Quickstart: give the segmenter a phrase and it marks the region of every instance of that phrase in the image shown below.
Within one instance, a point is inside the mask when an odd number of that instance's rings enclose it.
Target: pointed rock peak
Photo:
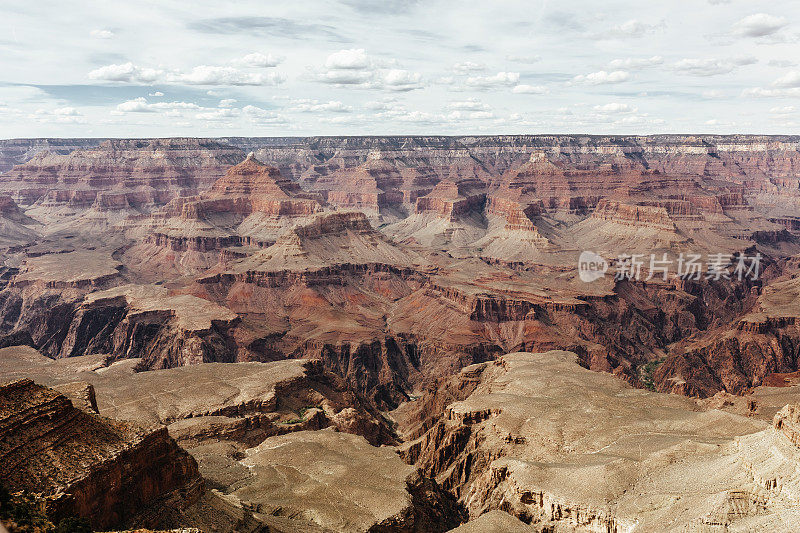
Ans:
[[[247,155],[244,161],[235,166],[238,167],[243,167],[256,168],[267,167],[269,166],[257,159],[254,151],[250,151]]]
[[[250,152],[245,159],[228,170],[228,174],[250,174],[254,173],[261,174],[268,174],[274,176],[279,176],[280,173],[278,169],[264,163],[257,159],[254,152]]]
[[[549,159],[546,152],[542,150],[537,150],[532,153],[530,157],[529,161],[533,163],[545,161],[548,161]]]

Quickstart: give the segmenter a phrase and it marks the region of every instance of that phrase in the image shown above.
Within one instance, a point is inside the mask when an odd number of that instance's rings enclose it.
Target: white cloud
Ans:
[[[384,112],[391,111],[398,111],[404,109],[404,105],[393,97],[388,97],[377,101],[370,101],[365,104],[364,107],[371,110]]]
[[[266,55],[258,52],[254,52],[237,59],[232,62],[235,65],[249,67],[259,67],[263,68],[274,67],[280,64],[283,58],[269,54]]]
[[[635,113],[638,109],[627,104],[615,103],[610,103],[603,105],[597,105],[592,108],[597,112],[603,114],[624,114]]]
[[[534,86],[534,85],[521,84],[515,86],[512,90],[513,93],[520,94],[546,94],[549,92],[547,88],[543,86],[539,85]]]
[[[362,85],[367,84],[374,78],[374,72],[367,70],[328,70],[321,73],[316,77],[319,82],[341,85]]]
[[[280,74],[273,72],[252,73],[242,71],[233,67],[225,67],[205,65],[195,66],[190,72],[172,74],[167,77],[168,81],[196,85],[217,85],[250,86],[276,85],[284,82],[285,78]]]
[[[386,68],[396,66],[396,61],[382,61],[376,60],[367,55],[364,49],[348,49],[339,51],[329,55],[321,72],[312,71],[312,78],[320,82],[344,86],[353,86],[361,88],[368,88],[383,89],[393,91],[409,91],[423,88],[422,74],[399,68]]]
[[[630,116],[626,116],[615,121],[611,124],[618,125],[628,126],[657,125],[661,125],[665,124],[665,120],[658,118],[652,118],[645,115],[632,115]]]
[[[489,111],[491,108],[476,98],[470,98],[470,99],[458,101],[453,101],[447,104],[447,108],[453,110],[485,111]]]
[[[468,86],[483,89],[487,89],[495,87],[508,86],[512,86],[517,84],[519,80],[520,74],[516,72],[498,72],[497,74],[490,76],[480,76],[468,77],[465,83]]]
[[[163,97],[165,93],[158,91],[155,92],[151,93],[148,93],[148,96],[153,97]]]
[[[95,29],[90,32],[91,36],[100,39],[110,39],[116,35],[113,31],[105,29]]]
[[[236,99],[223,99],[219,101],[218,107],[224,108],[228,107],[232,107],[237,101]]]
[[[123,64],[112,64],[91,71],[88,75],[90,79],[121,82],[150,84],[155,82],[197,85],[230,85],[237,86],[248,85],[255,86],[280,84],[286,79],[276,72],[258,73],[247,72],[233,67],[227,67],[204,65],[197,66],[188,72],[173,71],[168,73],[162,69],[142,68],[128,62]]]
[[[674,69],[683,74],[693,76],[704,77],[721,75],[730,73],[742,66],[758,63],[756,59],[752,57],[739,57],[741,58],[723,59],[684,59],[677,62],[673,65]]]
[[[255,106],[248,105],[241,109],[243,113],[252,121],[258,124],[283,124],[287,123],[286,118],[272,111]]]
[[[767,62],[767,66],[774,67],[778,67],[782,68],[789,67],[793,67],[797,66],[797,62],[790,60],[771,60]]]
[[[226,108],[222,108],[209,111],[205,111],[197,114],[194,117],[200,120],[209,120],[213,121],[218,120],[223,120],[236,117],[238,116],[240,112],[238,109]]]
[[[451,121],[476,120],[483,120],[495,118],[495,115],[489,111],[472,111],[454,110],[446,115],[445,119]]]
[[[653,56],[648,58],[636,58],[618,59],[612,60],[609,64],[610,69],[617,70],[639,70],[663,64],[665,60],[660,56]]]
[[[718,90],[707,90],[702,93],[703,98],[710,99],[717,99],[724,98],[725,94],[722,92]]]
[[[201,109],[198,105],[193,103],[180,101],[150,103],[143,97],[138,98],[121,103],[116,106],[116,110],[117,114],[124,113],[153,113],[161,111],[172,111],[194,109]]]
[[[38,109],[32,114],[28,116],[37,122],[42,123],[65,124],[84,124],[87,122],[85,117],[76,109],[72,107],[63,107],[51,110],[42,108]]]
[[[78,116],[82,114],[79,111],[73,107],[64,107],[62,108],[58,108],[53,111],[55,115],[66,116]]]
[[[737,22],[733,26],[733,33],[740,36],[747,37],[763,37],[771,35],[777,32],[788,25],[788,21],[783,17],[774,16],[763,13],[759,13],[745,17]]]
[[[635,19],[632,19],[601,32],[595,33],[592,38],[603,40],[604,39],[617,39],[640,38],[647,34],[652,33],[663,26],[663,24],[653,25],[645,23]]]
[[[89,79],[112,81],[135,83],[151,83],[157,80],[163,75],[163,71],[158,69],[144,68],[137,67],[131,62],[120,64],[111,64],[91,71],[88,75]]]
[[[453,71],[454,71],[460,74],[466,74],[472,72],[479,71],[483,71],[487,69],[486,65],[468,61],[464,62],[453,64]]]
[[[539,55],[516,55],[510,54],[505,56],[505,59],[509,61],[528,64],[535,63],[541,61],[542,57]]]
[[[384,88],[394,91],[407,91],[422,88],[422,78],[421,74],[401,69],[392,69],[380,72],[379,80]]]
[[[796,71],[792,71],[779,78],[774,81],[772,85],[776,87],[787,88],[793,88],[800,87],[800,72]]]
[[[302,112],[328,112],[347,113],[353,110],[352,106],[346,105],[340,101],[335,101],[321,102],[317,100],[307,99],[300,99],[292,102],[293,106],[290,110]]]
[[[769,98],[779,98],[800,97],[800,88],[769,89],[760,87],[746,89],[742,92],[742,96],[748,97]]]
[[[601,71],[592,73],[585,75],[579,75],[574,77],[572,81],[576,83],[594,85],[620,83],[630,79],[630,74],[625,71],[618,70],[613,72]]]
[[[329,55],[325,63],[325,67],[329,69],[368,69],[371,65],[371,60],[367,55],[365,49],[344,49]]]
[[[784,106],[780,107],[775,107],[771,108],[769,112],[772,114],[781,114],[779,115],[795,113],[796,109],[794,106]]]

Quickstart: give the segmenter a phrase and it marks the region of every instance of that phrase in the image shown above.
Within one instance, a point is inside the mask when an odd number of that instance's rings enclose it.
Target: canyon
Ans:
[[[0,482],[13,492],[45,494],[53,518],[85,516],[95,528],[196,528],[206,531],[695,531],[756,528],[788,532],[800,518],[798,411],[800,376],[800,137],[780,136],[539,136],[96,139],[32,139],[0,141],[0,461],[3,466]],[[581,252],[590,252],[604,264],[600,274],[586,281]],[[136,498],[103,491],[112,479]]]

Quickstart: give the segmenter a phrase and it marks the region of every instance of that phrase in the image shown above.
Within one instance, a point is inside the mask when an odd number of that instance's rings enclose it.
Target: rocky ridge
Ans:
[[[172,507],[189,506],[198,499],[204,487],[195,460],[179,447],[164,428],[147,429],[131,424],[121,423],[76,409],[66,397],[53,390],[37,385],[27,378],[0,386],[0,460],[4,465],[0,481],[11,490],[25,490],[46,494],[48,514],[56,520],[66,516],[87,517],[95,528],[118,527],[135,520],[142,509],[167,503]]]
[[[696,412],[688,400],[634,390],[601,374],[592,374],[576,365],[574,353],[551,352],[543,354],[510,354],[493,364],[468,367],[456,381],[479,381],[464,391],[463,400],[448,405],[438,422],[402,448],[402,455],[438,480],[464,503],[473,518],[494,509],[505,511],[540,529],[629,531],[634,529],[666,531],[700,530],[713,525],[736,528],[739,523],[790,532],[797,513],[797,480],[793,477],[800,451],[790,440],[793,408],[788,407],[778,414],[773,428],[754,420],[713,411]],[[696,483],[702,471],[702,487]]]

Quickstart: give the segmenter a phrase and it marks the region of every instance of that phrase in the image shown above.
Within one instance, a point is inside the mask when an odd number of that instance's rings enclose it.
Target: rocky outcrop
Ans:
[[[340,531],[433,532],[450,530],[463,520],[463,513],[452,496],[441,490],[435,482],[419,474],[414,468],[404,464],[391,449],[370,447],[360,437],[327,431],[295,433],[269,438],[258,446],[248,450],[241,463],[251,471],[250,477],[235,484],[232,495],[245,506],[256,509],[258,513],[310,521],[319,527]],[[343,493],[350,494],[344,501],[338,497]],[[332,508],[331,501],[339,504]],[[284,477],[291,472],[291,478]]]
[[[13,168],[4,174],[2,190],[13,197],[20,205],[30,206],[37,203],[43,207],[67,206],[77,208],[120,209],[130,207],[145,210],[167,203],[171,198],[197,193],[207,188],[222,175],[227,167],[241,160],[243,153],[236,148],[209,140],[184,138],[147,140],[120,139],[104,141],[96,147],[79,149],[65,155],[48,151],[39,152],[26,162]]]
[[[236,273],[249,272],[272,272],[286,270],[295,270],[309,271],[340,265],[382,264],[400,267],[411,267],[417,265],[423,265],[427,262],[415,253],[401,248],[373,229],[365,215],[359,212],[338,212],[320,214],[294,226],[288,230],[271,246],[255,253],[246,260],[240,262],[231,269]]]
[[[738,523],[789,524],[781,518],[792,513],[797,477],[788,473],[781,482],[783,497],[766,498],[756,484],[770,490],[770,469],[780,464],[782,471],[791,472],[798,453],[781,451],[780,459],[764,460],[766,448],[782,445],[764,425],[749,418],[715,412],[697,412],[692,402],[679,397],[633,390],[610,376],[590,372],[577,366],[574,354],[552,352],[541,354],[510,354],[495,362],[467,368],[458,381],[479,381],[463,399],[449,405],[435,424],[417,439],[404,444],[400,455],[432,476],[466,506],[472,520],[492,510],[506,511],[537,530],[631,531],[633,527],[658,530],[668,515],[672,530],[714,524],[734,528]],[[705,492],[692,482],[699,474],[715,488]],[[674,499],[673,494],[692,495],[692,507]],[[724,513],[734,506],[738,512]],[[737,440],[736,434],[749,434]]]
[[[86,517],[94,528],[123,527],[143,511],[169,502],[174,507],[189,506],[198,499],[203,489],[196,462],[169,437],[166,428],[147,429],[128,423],[121,423],[76,409],[65,396],[27,380],[20,380],[0,386],[0,461],[5,465],[0,474],[0,481],[11,490],[23,490],[46,495],[47,514],[56,522],[64,516]]]
[[[522,204],[517,200],[497,195],[493,195],[487,199],[486,212],[489,216],[495,215],[505,219],[505,230],[533,230],[534,226],[532,221],[533,217],[541,215],[544,211],[544,206],[542,200],[533,200],[532,203]]]
[[[675,224],[670,218],[665,208],[661,207],[654,207],[643,205],[631,205],[605,200],[601,200],[591,215],[595,219],[613,222],[617,224],[651,228],[660,230],[671,231],[675,231]]]
[[[3,319],[0,330],[9,334],[28,334],[32,344],[51,357],[57,358],[99,353],[108,354],[111,359],[140,358],[142,368],[163,368],[212,361],[236,361],[236,346],[231,334],[239,319],[236,314],[211,302],[189,295],[171,295],[163,287],[124,285],[111,289],[88,292],[86,287],[43,287],[33,283],[0,290],[0,308]]]
[[[233,207],[235,212],[239,209],[244,209],[243,215],[259,212],[274,216],[289,215],[287,216],[310,215],[320,210],[319,197],[304,192],[299,185],[286,178],[282,177],[278,169],[262,164],[251,153],[244,161],[230,168],[225,175],[214,183],[207,196],[211,199],[233,197],[234,201]],[[237,202],[236,198],[241,198],[241,202]]]
[[[800,405],[787,405],[776,414],[773,421],[774,428],[781,433],[794,445],[800,448]]]
[[[95,353],[108,353],[112,359],[140,358],[141,369],[167,368],[207,362],[230,362],[236,360],[236,350],[231,331],[239,319],[236,313],[191,295],[169,295],[168,291],[156,286],[122,286],[114,289],[89,294],[75,311],[65,338],[56,357],[65,357]]]
[[[426,195],[417,198],[415,212],[419,213],[431,212],[442,218],[454,219],[482,209],[485,198],[484,183],[474,177],[460,180],[443,180],[437,184],[431,192]]]
[[[771,374],[795,372],[800,368],[800,280],[794,278],[775,282],[766,286],[751,312],[744,315],[730,326],[713,328],[698,340],[676,348],[654,375],[657,389],[666,392],[674,392],[702,397],[711,396],[720,391],[740,394],[763,383]]]

